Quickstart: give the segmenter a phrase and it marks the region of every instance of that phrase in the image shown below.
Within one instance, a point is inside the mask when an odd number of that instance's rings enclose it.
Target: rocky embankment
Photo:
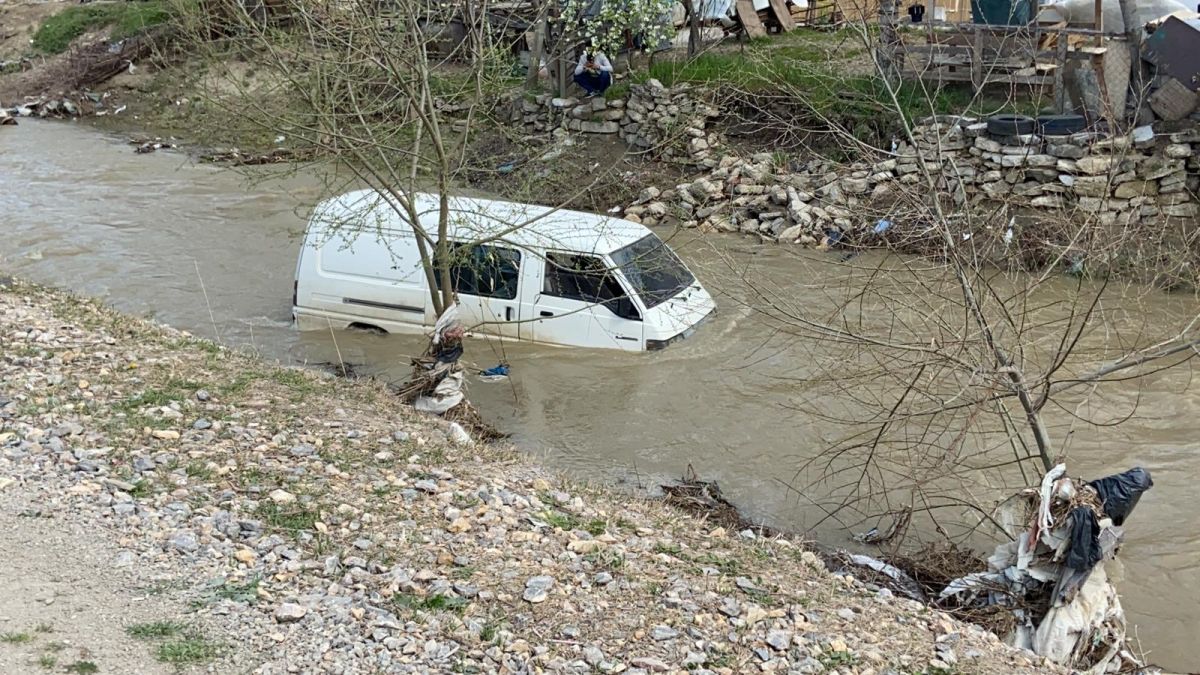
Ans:
[[[828,573],[815,556],[790,540],[747,537],[684,515],[661,503],[575,484],[550,476],[507,448],[453,442],[442,422],[415,415],[375,383],[342,381],[311,372],[284,368],[59,293],[9,280],[0,288],[0,505],[46,518],[43,527],[105,540],[116,553],[93,571],[98,581],[118,572],[159,580],[154,591],[178,599],[183,615],[160,617],[172,626],[203,626],[205,639],[182,651],[147,645],[143,664],[128,658],[124,672],[148,672],[151,659],[207,659],[213,672],[713,672],[872,673],[905,672],[1011,673],[1043,671],[1030,655],[1004,648],[994,636],[854,579]],[[0,643],[0,662],[38,665],[27,644]],[[0,562],[8,570],[32,552],[11,546],[0,551]],[[165,640],[170,630],[127,626],[132,634]],[[125,589],[131,607],[150,590]],[[5,625],[6,635],[35,627]]]
[[[965,208],[982,215],[976,224],[958,224],[966,233],[973,226],[998,238],[1011,213],[1024,212],[1108,228],[1162,223],[1170,219],[1194,219],[1200,211],[1194,195],[1199,186],[1200,130],[1156,134],[1147,127],[1117,136],[1088,132],[1054,136],[990,134],[986,123],[963,117],[946,116],[927,119],[914,129],[915,145],[903,141],[876,160],[843,164],[817,159],[795,167],[766,152],[746,158],[730,153],[701,163],[709,169],[693,180],[665,190],[649,189],[624,212],[626,218],[649,224],[678,223],[685,227],[758,235],[768,241],[812,246],[845,235],[868,233],[882,221],[901,220],[932,186],[955,211]],[[924,223],[897,222],[898,229],[922,230]]]

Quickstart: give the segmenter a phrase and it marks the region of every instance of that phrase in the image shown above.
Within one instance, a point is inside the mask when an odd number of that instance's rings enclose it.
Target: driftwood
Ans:
[[[154,42],[154,35],[147,34],[129,38],[118,42],[98,42],[73,49],[68,57],[69,69],[74,89],[92,89],[122,72],[128,70],[130,65],[151,54]]]
[[[304,160],[304,154],[290,149],[278,148],[265,153],[257,154],[244,154],[236,149],[206,153],[200,157],[201,161],[225,164],[233,166],[254,166]]]
[[[739,531],[749,529],[762,536],[773,536],[775,531],[763,525],[757,525],[742,517],[737,508],[722,495],[719,485],[714,481],[705,481],[699,479],[690,463],[685,475],[678,483],[660,486],[664,492],[666,502],[696,516],[706,519],[728,529],[733,529]]]

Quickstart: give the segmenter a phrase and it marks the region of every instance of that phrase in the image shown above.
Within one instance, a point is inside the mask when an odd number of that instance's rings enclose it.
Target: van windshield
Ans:
[[[635,293],[642,298],[648,309],[660,304],[694,283],[695,279],[672,250],[652,233],[634,243],[612,253],[613,262],[622,271]]]

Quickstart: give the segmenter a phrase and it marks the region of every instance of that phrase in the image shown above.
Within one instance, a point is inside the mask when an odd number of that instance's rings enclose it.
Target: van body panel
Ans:
[[[644,350],[642,322],[620,318],[602,305],[573,299],[538,294],[534,307],[537,316],[532,323],[532,339],[538,342],[574,345],[595,348],[619,349],[627,351],[640,351]]]
[[[682,334],[708,317],[717,306],[709,293],[697,284],[682,291],[677,295],[647,311],[646,332],[645,339],[664,341]]]
[[[636,351],[646,350],[648,341],[681,337],[713,311],[713,300],[672,252],[644,226],[617,218],[524,204],[452,197],[448,239],[454,251],[451,273],[464,323],[471,333],[552,344]],[[358,323],[376,326],[389,332],[427,332],[435,322],[428,279],[421,265],[416,236],[405,214],[379,193],[363,189],[322,202],[314,210],[297,265],[293,314],[300,330],[339,328]],[[581,291],[596,275],[580,274],[573,285],[564,281],[572,271],[553,259],[583,261],[612,271],[603,280]],[[417,195],[417,215],[425,232],[437,233],[439,201],[435,195]],[[673,270],[673,275],[654,274],[650,261]],[[642,288],[654,296],[641,297]],[[637,286],[625,274],[635,275]],[[620,251],[619,265],[612,258]]]

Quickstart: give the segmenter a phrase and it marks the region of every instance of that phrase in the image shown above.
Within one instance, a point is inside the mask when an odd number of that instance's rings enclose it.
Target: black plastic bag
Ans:
[[[1057,582],[1052,596],[1054,606],[1061,606],[1072,602],[1079,590],[1090,576],[1093,569],[1105,557],[1099,539],[1100,528],[1096,513],[1090,506],[1078,506],[1070,512],[1071,529],[1069,546],[1065,562],[1065,569]]]
[[[1065,562],[1066,566],[1074,570],[1083,571],[1092,569],[1103,558],[1099,542],[1100,527],[1095,513],[1091,507],[1080,506],[1073,509],[1070,513],[1071,523],[1070,544]]]
[[[1141,467],[1136,467],[1128,471],[1092,481],[1088,483],[1098,492],[1102,502],[1105,515],[1113,520],[1114,525],[1121,526],[1139,501],[1141,494],[1151,488],[1153,484],[1150,473]]]

